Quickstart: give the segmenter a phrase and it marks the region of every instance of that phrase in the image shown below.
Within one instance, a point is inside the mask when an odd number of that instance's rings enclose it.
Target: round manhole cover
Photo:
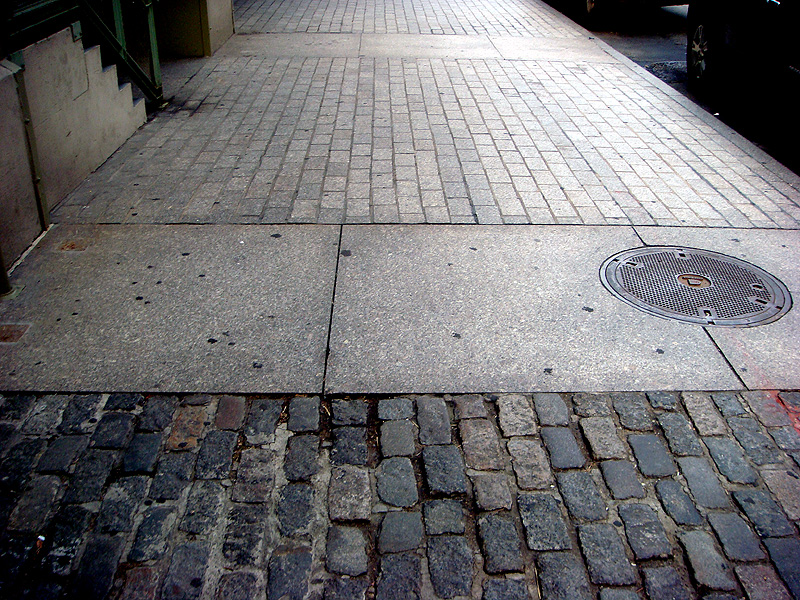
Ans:
[[[638,248],[624,251],[608,258],[603,264],[601,270],[601,282],[611,293],[631,305],[644,311],[661,317],[703,325],[737,327],[748,327],[772,322],[782,317],[791,307],[791,296],[783,283],[765,271],[747,262],[711,251],[682,247],[659,246]]]

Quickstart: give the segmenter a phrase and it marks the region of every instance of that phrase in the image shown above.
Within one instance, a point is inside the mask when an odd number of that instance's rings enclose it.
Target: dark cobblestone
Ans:
[[[420,558],[413,553],[402,553],[400,554],[392,554],[382,557],[380,563],[380,574],[377,584],[376,600],[419,600],[421,596],[421,578],[422,580]]]
[[[63,501],[69,503],[81,503],[101,500],[103,487],[118,459],[117,452],[110,450],[102,450],[90,449],[82,455],[78,462]]]
[[[501,394],[497,400],[497,405],[499,413],[498,418],[499,424],[504,436],[508,437],[515,436],[525,436],[537,434],[536,416],[530,402],[527,397],[521,394]]]
[[[488,413],[485,404],[483,396],[475,394],[458,396],[454,397],[456,412],[456,418],[459,420],[473,418],[488,418]]]
[[[791,600],[791,597],[775,571],[771,566],[758,564],[736,565],[735,571],[747,595],[747,598],[751,600]]]
[[[104,410],[109,411],[121,410],[122,411],[134,411],[140,406],[144,404],[144,397],[142,394],[132,393],[115,393],[109,395],[104,407]]]
[[[623,460],[603,461],[600,465],[603,476],[607,486],[615,499],[642,498],[646,495],[643,487],[638,478],[635,467],[631,462]]]
[[[430,535],[437,535],[447,533],[462,534],[465,530],[465,526],[464,511],[461,503],[456,500],[434,500],[423,503],[423,510],[426,532]]]
[[[34,551],[34,539],[29,535],[15,535],[3,534],[0,538],[0,592],[4,592],[14,587],[18,580],[21,572],[25,564]]]
[[[475,472],[471,477],[475,499],[479,509],[486,511],[501,509],[510,509],[512,504],[511,493],[508,484],[507,475],[503,472]]]
[[[587,441],[593,455],[597,459],[622,459],[627,457],[627,450],[624,444],[617,434],[617,428],[612,418],[608,417],[588,417],[580,420],[580,426]]]
[[[533,397],[536,412],[541,426],[565,426],[569,424],[570,413],[567,405],[559,394],[553,393],[535,393]]]
[[[738,445],[732,438],[722,437],[707,437],[703,439],[711,456],[721,473],[732,483],[753,484],[757,483],[757,475],[755,471],[747,462],[741,449]]]
[[[338,464],[367,465],[369,457],[367,442],[366,428],[362,427],[339,427],[334,429],[333,436],[333,443],[330,455],[332,464]]]
[[[187,487],[191,484],[196,455],[185,453],[165,453],[159,462],[158,467],[148,495],[155,500],[177,500]]]
[[[56,515],[50,541],[50,549],[43,562],[45,570],[55,575],[68,576],[71,572],[71,565],[78,552],[89,527],[90,519],[94,516],[93,512],[80,505],[64,505]]]
[[[38,399],[22,426],[21,431],[27,435],[50,435],[54,433],[60,422],[64,411],[70,398],[65,395],[47,395]]]
[[[507,449],[512,459],[512,463],[518,486],[524,490],[542,489],[547,488],[554,483],[553,474],[546,453],[539,440],[523,438],[513,438],[507,442]]]
[[[591,475],[583,471],[569,471],[557,474],[559,488],[568,508],[570,514],[575,518],[593,521],[605,519],[607,515],[606,505]]]
[[[388,399],[381,399],[378,404],[378,417],[382,420],[394,420],[411,419],[414,415],[414,404],[409,398],[390,398]]]
[[[394,511],[386,513],[382,521],[378,544],[378,548],[381,553],[390,553],[403,552],[419,548],[422,543],[423,531],[422,515],[417,512],[402,512]]]
[[[703,449],[699,438],[688,419],[683,415],[679,413],[663,413],[658,416],[658,420],[668,441],[670,448],[674,454],[681,456],[702,456]]]
[[[670,410],[674,410],[678,407],[679,394],[676,392],[647,392],[646,395],[652,407],[656,409]]]
[[[75,395],[71,396],[64,410],[61,421],[58,427],[58,432],[64,434],[83,434],[91,432],[94,428],[96,423],[95,414],[99,407],[101,396],[98,394],[90,394],[86,395]]]
[[[367,572],[368,566],[368,559],[366,551],[366,540],[362,531],[354,527],[331,526],[328,531],[326,554],[326,564],[329,572],[357,576]]]
[[[0,420],[5,421],[21,421],[27,417],[34,405],[36,399],[35,396],[26,394],[12,394],[8,395],[0,396]]]
[[[699,525],[702,521],[702,517],[696,508],[692,501],[679,482],[670,479],[657,482],[656,486],[656,490],[663,507],[669,516],[679,524],[684,525]]]
[[[328,495],[329,515],[332,521],[366,520],[370,518],[371,510],[371,495],[368,470],[352,466],[344,466],[332,469]]]
[[[457,446],[451,445],[444,446],[432,446],[423,448],[423,458],[426,481],[431,494],[455,494],[467,492],[467,487],[464,462]]]
[[[795,598],[800,598],[800,540],[795,537],[790,538],[775,538],[763,540],[771,558],[777,570],[785,582],[788,589]]]
[[[364,600],[369,582],[361,579],[339,578],[326,580],[324,591],[324,600]]]
[[[37,469],[40,472],[48,472],[67,473],[78,456],[84,452],[89,442],[89,437],[84,435],[82,436],[64,436],[54,439],[49,445],[47,449],[38,462]]]
[[[209,554],[208,546],[204,542],[192,541],[180,545],[175,548],[162,591],[162,600],[193,600],[200,597],[203,587]]]
[[[124,538],[94,535],[89,538],[78,568],[70,591],[71,597],[80,598],[104,598],[111,588],[116,570],[122,554],[125,543]]]
[[[147,399],[144,409],[139,422],[138,429],[142,431],[147,431],[151,432],[164,430],[172,421],[172,417],[178,405],[178,401],[176,397],[170,396],[155,396]]]
[[[621,588],[604,588],[600,590],[599,596],[599,600],[640,600],[643,598],[633,590]]]
[[[359,400],[347,400],[337,399],[332,401],[332,422],[334,426],[366,425],[368,420],[368,405],[365,401]],[[406,402],[411,402],[407,399]]]
[[[708,508],[727,508],[730,504],[728,496],[720,484],[712,468],[704,458],[694,457],[685,457],[678,460],[682,472],[687,482],[690,491],[698,505]]]
[[[23,492],[19,501],[8,518],[7,529],[13,531],[20,531],[37,532],[43,529],[49,521],[55,507],[55,500],[61,488],[61,481],[56,475],[40,475],[33,477]]]
[[[690,600],[696,598],[691,589],[683,580],[677,570],[670,566],[662,567],[642,568],[645,582],[645,589],[650,600]]]
[[[685,550],[695,578],[699,585],[718,590],[734,591],[737,586],[730,566],[717,550],[711,535],[703,531],[691,531],[680,533],[680,540]]]
[[[413,506],[418,500],[417,484],[412,463],[408,458],[399,457],[385,459],[381,462],[375,472],[378,496],[385,502],[394,506],[405,507]]]
[[[220,579],[216,595],[214,600],[250,600],[257,597],[263,597],[266,591],[259,581],[255,574],[247,572],[234,572],[223,575]]]
[[[573,553],[561,552],[554,553],[542,553],[537,558],[537,562],[542,592],[542,597],[548,600],[591,600],[594,596],[589,586],[586,571],[581,561]]]
[[[412,422],[408,420],[394,420],[385,422],[381,425],[380,434],[380,441],[381,451],[384,457],[403,456],[412,456],[416,451],[416,446],[415,442],[416,434],[416,425]]]
[[[210,394],[190,394],[183,397],[181,405],[186,406],[205,406],[210,405],[214,397],[214,396]]]
[[[230,431],[213,431],[208,433],[202,443],[198,455],[195,474],[198,479],[224,479],[230,475],[233,454],[238,438],[238,433]]]
[[[281,490],[278,504],[276,508],[276,514],[281,534],[288,537],[307,531],[310,525],[313,514],[313,500],[314,492],[312,487],[305,483],[290,483]]]
[[[592,417],[611,416],[610,399],[610,395],[603,393],[575,393],[572,398],[575,413],[582,417]]]
[[[722,544],[725,553],[730,560],[745,561],[754,561],[764,559],[765,555],[760,546],[758,539],[746,523],[737,513],[709,513],[708,519]]]
[[[581,468],[585,465],[586,460],[571,430],[565,427],[542,427],[541,434],[547,448],[552,466],[557,469]]]
[[[319,438],[315,435],[297,435],[290,438],[288,442],[288,448],[284,464],[285,475],[289,481],[309,481],[313,476],[319,472],[319,464],[318,460],[319,448]]]
[[[134,476],[121,478],[110,486],[106,493],[101,506],[96,525],[98,531],[105,533],[130,532],[133,528],[133,522],[136,509],[143,500],[147,489],[148,478],[141,476]]]
[[[225,430],[239,430],[244,422],[246,408],[246,399],[240,396],[236,396],[224,395],[219,398],[217,408],[215,419],[215,425],[218,429]]]
[[[103,448],[120,449],[125,448],[129,442],[133,433],[134,419],[133,415],[126,413],[117,413],[113,412],[104,414],[98,424],[90,442],[93,447]]]
[[[734,499],[753,524],[760,537],[781,537],[795,535],[795,529],[785,516],[783,512],[767,492],[759,490],[742,490],[733,492]]]
[[[591,581],[597,584],[620,585],[630,585],[636,583],[636,572],[632,567],[625,552],[625,548],[618,534],[612,525],[601,523],[578,525],[578,533],[580,542],[586,561]]]
[[[18,434],[16,425],[8,423],[0,423],[0,457],[4,456],[7,451],[17,439],[16,440]]]
[[[0,490],[7,490],[15,493],[24,486],[36,464],[40,454],[44,451],[46,444],[42,439],[23,439],[10,448],[0,467]]]
[[[491,579],[484,582],[482,600],[530,600],[527,588],[524,581],[505,579]]]
[[[162,438],[162,433],[155,433],[139,433],[134,435],[123,456],[123,470],[128,473],[152,473],[155,469]]]
[[[183,531],[199,535],[209,532],[216,526],[224,501],[224,488],[217,481],[195,481],[189,494],[185,513],[179,527]]]
[[[176,509],[172,506],[157,506],[149,508],[145,511],[143,520],[139,527],[132,547],[128,555],[128,560],[136,562],[161,559],[167,548],[168,537],[172,530],[177,518]]]
[[[259,448],[253,448],[241,451],[236,479],[231,495],[232,500],[238,502],[263,502],[268,499],[274,485],[274,455],[270,450]]]
[[[459,422],[460,435],[466,463],[470,468],[481,470],[494,470],[504,468],[504,463],[497,433],[489,420],[481,419],[471,419]]]
[[[800,433],[791,426],[786,426],[768,430],[775,442],[781,449],[785,451],[800,450]]]
[[[427,549],[429,570],[434,592],[441,598],[451,598],[468,594],[471,588],[473,572],[473,558],[471,550],[465,538],[460,536],[437,536],[428,539]]]
[[[290,431],[297,432],[316,432],[319,428],[320,401],[318,396],[312,397],[296,397],[291,400],[289,404],[289,418],[287,426]]]
[[[712,399],[724,417],[737,416],[746,414],[746,410],[744,409],[737,393],[731,392],[716,392],[711,394]]]
[[[267,506],[263,504],[242,504],[234,503],[231,508],[229,513],[222,546],[222,555],[229,564],[238,567],[259,565],[264,553],[266,518],[268,511]]]
[[[450,418],[447,406],[443,399],[430,396],[423,396],[416,399],[417,411],[417,422],[419,426],[419,440],[422,445],[435,445],[448,444],[452,442]]]
[[[484,566],[485,571],[492,574],[519,571],[523,570],[523,560],[521,550],[521,542],[512,517],[506,513],[484,515],[478,519],[478,529],[485,559]]]
[[[623,504],[618,509],[625,526],[625,532],[630,546],[637,560],[645,560],[653,558],[666,557],[672,554],[672,548],[663,526],[659,520],[657,514],[650,506],[643,504]]]
[[[529,494],[519,495],[517,499],[521,519],[526,532],[527,544],[530,549],[538,551],[567,550],[573,546],[562,513],[559,502],[552,494],[545,492]]]
[[[653,429],[653,420],[648,409],[647,400],[644,393],[619,393],[612,395],[612,402],[615,410],[619,416],[621,425],[629,430],[644,431],[649,431]]]
[[[782,462],[782,457],[780,451],[770,437],[762,432],[756,420],[751,418],[731,417],[728,422],[734,435],[741,445],[748,456],[758,465],[770,464],[774,464]]]
[[[249,444],[258,445],[270,443],[273,441],[279,418],[283,407],[281,401],[269,399],[254,400],[249,411],[246,421],[244,433]]]
[[[647,477],[668,477],[676,473],[675,465],[665,446],[658,436],[652,434],[628,435],[628,441],[632,448],[638,464],[640,472]]]

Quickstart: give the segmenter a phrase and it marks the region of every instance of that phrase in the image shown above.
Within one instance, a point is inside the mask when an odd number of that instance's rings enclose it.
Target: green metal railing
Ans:
[[[126,0],[125,7],[122,0],[0,0],[5,6],[0,13],[0,57],[9,55],[80,20],[87,32],[95,35],[104,51],[113,53],[113,60],[142,92],[151,107],[158,107],[164,104],[163,90],[154,14],[154,0]],[[132,56],[127,40],[126,25],[136,27],[135,38],[145,40],[147,70]],[[126,16],[135,18],[126,20]]]

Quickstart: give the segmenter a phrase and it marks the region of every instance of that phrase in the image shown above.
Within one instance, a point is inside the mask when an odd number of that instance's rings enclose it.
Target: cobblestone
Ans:
[[[96,535],[89,538],[71,587],[72,597],[101,598],[105,597],[111,588],[115,572],[124,548],[124,538]]]
[[[222,555],[230,565],[239,567],[260,565],[264,553],[266,517],[267,509],[263,504],[237,504],[232,505],[228,514],[222,547]]]
[[[361,579],[339,578],[326,580],[324,591],[324,600],[364,600],[366,592],[369,582]]]
[[[727,494],[720,484],[713,470],[705,459],[697,457],[685,457],[678,459],[682,473],[686,479],[691,493],[698,505],[708,508],[727,508],[730,503]]]
[[[64,505],[53,520],[54,524],[51,537],[51,547],[43,562],[45,570],[55,575],[66,576],[70,574],[72,564],[82,544],[89,527],[90,520],[94,516],[93,512],[80,505]]]
[[[245,397],[237,396],[224,395],[219,398],[217,406],[217,410],[215,418],[215,425],[218,429],[225,430],[239,430],[243,425],[247,407]]]
[[[412,456],[416,451],[416,425],[412,422],[408,420],[395,420],[382,423],[380,431],[380,439],[381,451],[384,457],[403,456]]]
[[[593,521],[605,519],[607,515],[606,505],[590,473],[583,471],[568,471],[557,474],[559,488],[571,515],[575,518]]]
[[[288,430],[295,432],[316,432],[319,428],[319,422],[320,400],[316,395],[312,397],[297,397],[292,399],[289,404],[289,409]]]
[[[318,451],[319,453],[319,438],[315,435],[297,435],[291,437],[288,442],[288,447],[284,465],[284,471],[288,480],[293,481],[309,481],[313,476],[319,472]]]
[[[543,426],[565,426],[569,424],[569,410],[563,399],[559,394],[551,393],[537,393],[533,395],[534,406],[539,419],[539,423]]]
[[[581,393],[577,393],[572,396],[575,413],[582,417],[596,417],[611,416],[611,409],[609,405],[610,396],[607,394]]]
[[[629,435],[628,441],[635,455],[641,473],[647,477],[668,477],[675,474],[676,470],[674,462],[668,452],[660,438],[652,434],[642,434],[640,435]]]
[[[665,510],[669,516],[679,524],[684,525],[698,525],[702,523],[702,517],[695,506],[692,501],[679,482],[670,479],[657,482],[656,489],[659,498]]]
[[[465,538],[460,536],[446,536],[430,537],[427,546],[429,561],[429,569],[434,592],[441,598],[451,598],[468,594],[471,588],[473,572],[473,559],[472,552]]]
[[[578,530],[580,542],[587,564],[591,581],[597,584],[620,585],[630,585],[636,583],[636,573],[626,555],[624,546],[613,526],[603,523],[579,525]]]
[[[456,409],[456,416],[458,420],[472,418],[488,418],[488,413],[484,402],[484,398],[480,395],[473,394],[454,397]]]
[[[736,513],[709,513],[708,519],[723,547],[725,553],[729,559],[739,561],[756,561],[765,558],[765,554],[760,547],[758,539],[743,519]]]
[[[82,503],[100,500],[103,487],[118,459],[118,454],[114,451],[89,449],[82,456],[78,462],[63,500],[68,503]]]
[[[607,486],[615,499],[643,498],[646,495],[644,489],[637,475],[634,465],[630,462],[623,460],[612,460],[610,461],[603,461],[600,465],[603,476]]]
[[[785,426],[768,430],[778,447],[785,451],[800,450],[800,433],[791,426]]]
[[[155,500],[161,501],[166,500],[177,500],[191,484],[196,459],[196,455],[184,453],[165,453],[159,462],[158,467],[148,495]]]
[[[481,510],[488,511],[500,509],[510,509],[512,505],[511,493],[508,484],[507,476],[501,472],[475,472],[471,477],[476,503]]]
[[[800,597],[800,558],[800,541],[795,537],[789,538],[773,538],[764,540],[771,558],[789,591],[795,598]]]
[[[220,579],[216,599],[219,600],[248,600],[255,597],[265,595],[265,591],[259,583],[258,578],[253,573],[245,572],[233,572],[222,576]]]
[[[733,439],[724,437],[705,437],[704,441],[713,460],[722,474],[732,483],[753,484],[757,483],[757,476],[755,471],[747,462],[741,449]]]
[[[613,395],[612,399],[613,407],[619,416],[621,425],[627,429],[639,431],[649,431],[653,429],[653,420],[648,409],[646,397],[644,393],[623,393]]]
[[[536,423],[536,418],[532,407],[528,398],[520,394],[503,394],[498,397],[497,402],[499,413],[499,424],[504,436],[508,437],[515,436],[520,436],[535,435],[538,429]]]
[[[377,584],[376,600],[419,600],[421,587],[421,566],[419,557],[411,553],[390,554],[381,558],[380,565],[380,574]]]
[[[717,550],[712,537],[704,531],[689,531],[681,534],[680,539],[688,557],[696,580],[699,584],[712,589],[734,591],[737,586],[730,566]]]
[[[288,537],[295,536],[308,530],[313,516],[313,501],[314,491],[310,485],[303,483],[290,483],[281,490],[276,509],[276,514],[281,534]]]
[[[123,455],[123,470],[128,473],[151,473],[155,470],[162,439],[162,433],[137,433],[133,437]]]
[[[795,472],[791,470],[763,470],[761,474],[770,491],[790,519],[796,521],[800,520],[800,480]]]
[[[670,566],[660,567],[643,568],[642,570],[645,582],[645,589],[648,597],[652,600],[665,600],[688,599],[693,598],[693,593],[686,583],[681,577],[677,570]]]
[[[382,521],[378,544],[379,552],[384,553],[404,552],[411,550],[415,550],[421,546],[423,537],[423,528],[422,515],[418,512],[393,512],[387,512]]]
[[[548,487],[554,483],[553,475],[545,452],[539,440],[520,438],[511,438],[506,445],[511,458],[514,472],[516,476],[517,484],[520,488],[526,490],[543,489]]]
[[[789,536],[795,534],[795,529],[775,502],[766,492],[759,490],[742,490],[733,492],[734,499],[753,524],[760,537],[776,537]]]
[[[450,419],[447,407],[443,399],[434,397],[420,397],[416,399],[417,411],[417,417],[419,428],[419,439],[421,444],[428,445],[433,445],[450,444],[452,441]]]
[[[370,488],[369,473],[366,469],[352,466],[342,466],[332,470],[328,496],[329,516],[332,521],[368,520],[370,517],[372,496]]]
[[[762,432],[756,420],[751,418],[732,417],[727,420],[734,435],[741,445],[746,453],[755,463],[759,465],[780,463],[782,459],[779,450],[771,438]]]
[[[584,566],[573,554],[564,552],[557,552],[553,553],[542,553],[537,560],[543,597],[554,600],[589,600],[593,598]]]
[[[207,417],[205,406],[186,405],[180,406],[174,416],[171,431],[166,443],[166,449],[175,451],[189,450],[197,447],[203,434]]]
[[[365,401],[359,400],[350,400],[338,399],[332,401],[332,423],[337,426],[358,425],[366,425],[368,418],[368,407]],[[402,399],[404,400],[410,404],[410,400]],[[380,403],[379,405],[379,414],[380,412]],[[411,409],[413,415],[413,406]]]
[[[195,481],[189,494],[185,513],[180,524],[180,530],[198,535],[205,533],[213,529],[221,513],[225,497],[225,490],[220,483],[213,481]]]
[[[329,571],[336,573],[353,576],[358,576],[366,572],[368,567],[368,560],[366,550],[366,541],[360,529],[354,527],[332,526],[328,532],[326,552],[326,564]]]
[[[599,460],[616,458],[619,459],[626,458],[627,452],[624,444],[617,435],[617,428],[613,420],[609,417],[589,417],[580,420],[580,425],[584,435],[595,458]]]
[[[50,444],[45,452],[38,461],[37,468],[38,472],[46,472],[67,473],[77,457],[85,450],[89,441],[89,436],[65,436],[54,439]]]
[[[465,527],[464,510],[460,502],[456,500],[434,500],[423,503],[423,510],[426,532],[430,535],[437,535],[446,533],[461,534],[465,533]]]
[[[157,506],[146,509],[142,522],[137,531],[133,546],[128,554],[128,560],[138,562],[161,559],[167,547],[167,539],[176,521],[177,516],[175,507],[169,506]]]
[[[736,565],[735,571],[747,595],[750,600],[791,600],[791,597],[775,571],[768,565],[754,564],[756,565]]]
[[[282,411],[282,403],[275,400],[263,399],[254,401],[251,406],[247,418],[244,432],[248,443],[254,445],[259,445],[271,443],[274,438],[278,420]]]
[[[126,413],[115,413],[113,412],[104,414],[99,422],[91,438],[91,446],[101,448],[121,449],[127,446],[133,433],[134,416]]]
[[[95,428],[96,422],[95,416],[102,398],[99,394],[89,394],[87,395],[74,395],[70,397],[63,412],[60,424],[58,426],[58,432],[64,434],[82,434],[89,433]]]
[[[417,483],[412,463],[408,458],[398,457],[382,460],[376,471],[377,489],[379,497],[385,502],[394,506],[405,507],[413,506],[418,500]]]
[[[177,398],[170,396],[157,396],[146,399],[145,407],[139,421],[138,430],[151,432],[164,430],[172,421],[172,416],[177,408],[178,402]]]
[[[677,392],[647,392],[647,397],[652,407],[656,409],[670,410],[674,410],[678,407],[679,396]]]
[[[209,554],[208,546],[202,542],[193,541],[179,545],[175,550],[166,577],[162,591],[162,599],[167,600],[192,600],[200,597],[203,587]]]
[[[791,426],[791,421],[786,410],[778,401],[776,392],[758,391],[748,391],[742,393],[742,397],[750,408],[757,416],[760,422],[767,427],[772,427]]]
[[[369,450],[367,445],[366,432],[366,428],[362,427],[339,427],[334,429],[334,436],[333,445],[331,451],[331,463],[338,464],[367,465],[369,458]]]
[[[196,467],[196,477],[200,479],[223,479],[229,476],[232,465],[233,454],[238,438],[238,433],[230,431],[211,431],[204,439],[199,450]]]
[[[97,529],[104,533],[130,532],[133,528],[133,522],[137,507],[143,501],[149,481],[147,477],[140,476],[122,478],[112,484],[108,489],[103,500],[97,520]]]
[[[727,435],[727,429],[723,420],[712,401],[709,394],[701,393],[683,393],[682,397],[684,405],[691,418],[694,423],[697,430],[702,436]]]
[[[519,495],[517,500],[521,517],[526,533],[528,547],[532,550],[543,551],[568,550],[573,546],[557,499],[552,494],[544,493]]]
[[[485,558],[484,569],[489,573],[494,574],[508,572],[521,571],[523,567],[523,560],[521,550],[521,541],[513,520],[507,513],[496,513],[482,516],[478,520],[478,529]]]
[[[746,414],[746,412],[740,401],[738,393],[726,392],[716,392],[711,394],[712,399],[713,401],[724,417],[737,416]]]
[[[267,449],[257,448],[242,450],[240,457],[236,480],[231,493],[231,500],[238,502],[263,502],[269,497],[274,485],[274,453]]]
[[[483,470],[502,469],[504,464],[498,438],[494,428],[490,421],[482,419],[472,419],[459,422],[459,427],[462,443],[467,465],[474,469]]]
[[[483,600],[529,600],[530,597],[524,581],[520,581],[508,579],[491,579],[484,582],[483,591]]]
[[[697,435],[686,417],[679,413],[664,413],[658,416],[658,421],[661,426],[668,441],[670,448],[674,454],[681,456],[702,456],[703,452],[703,448]]]
[[[571,430],[565,427],[542,427],[541,434],[547,448],[552,466],[557,469],[581,468],[585,465],[586,460]]]
[[[618,509],[625,526],[625,532],[630,546],[637,560],[646,560],[654,558],[665,558],[672,554],[672,548],[665,530],[656,513],[650,506],[643,504],[621,504]]]
[[[39,531],[45,526],[52,514],[56,498],[61,488],[61,481],[56,475],[43,475],[32,478],[21,498],[11,513],[6,528],[12,531],[22,531],[35,532]]]
[[[423,458],[425,473],[425,478],[429,489],[432,494],[455,494],[467,492],[467,486],[464,461],[457,446],[450,445],[432,446],[423,448]]]

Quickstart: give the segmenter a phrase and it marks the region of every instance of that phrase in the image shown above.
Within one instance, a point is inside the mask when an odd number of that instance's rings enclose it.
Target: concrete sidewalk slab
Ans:
[[[631,227],[610,227],[344,226],[325,391],[332,393],[361,393],[460,392],[481,390],[508,391],[687,389],[734,389],[742,386],[704,330],[649,316],[616,300],[601,285],[597,272],[604,258],[642,243]]]
[[[800,363],[798,359],[798,341],[800,337],[800,312],[795,305],[792,310],[777,322],[750,328],[708,328],[709,333],[746,385],[752,389],[800,389]],[[800,264],[796,261],[800,253],[800,231],[726,229],[722,230],[644,227],[635,229],[648,245],[683,245],[715,251],[747,261],[765,270],[782,281],[787,286],[796,304],[800,296]]]
[[[235,35],[230,38],[218,52],[216,56],[221,57],[273,56],[296,57],[358,57],[361,40],[361,36],[357,34],[328,34],[324,33],[316,34],[297,33],[293,34],[265,34]]]
[[[0,303],[0,323],[23,323],[31,326],[16,344],[0,344],[0,389],[70,391],[111,389],[145,391],[306,392],[317,393],[321,390],[339,231],[339,227],[159,226],[65,226],[54,229],[14,273],[14,284],[26,286],[17,299]]]
[[[492,43],[505,60],[542,60],[560,62],[616,62],[615,58],[608,54],[594,39],[587,36],[571,38],[541,37],[525,38],[502,36],[504,37],[492,37]]]
[[[500,59],[503,55],[495,48],[488,36],[460,35],[436,36],[420,34],[362,34],[361,54],[365,56],[385,58],[453,58],[482,59]]]

